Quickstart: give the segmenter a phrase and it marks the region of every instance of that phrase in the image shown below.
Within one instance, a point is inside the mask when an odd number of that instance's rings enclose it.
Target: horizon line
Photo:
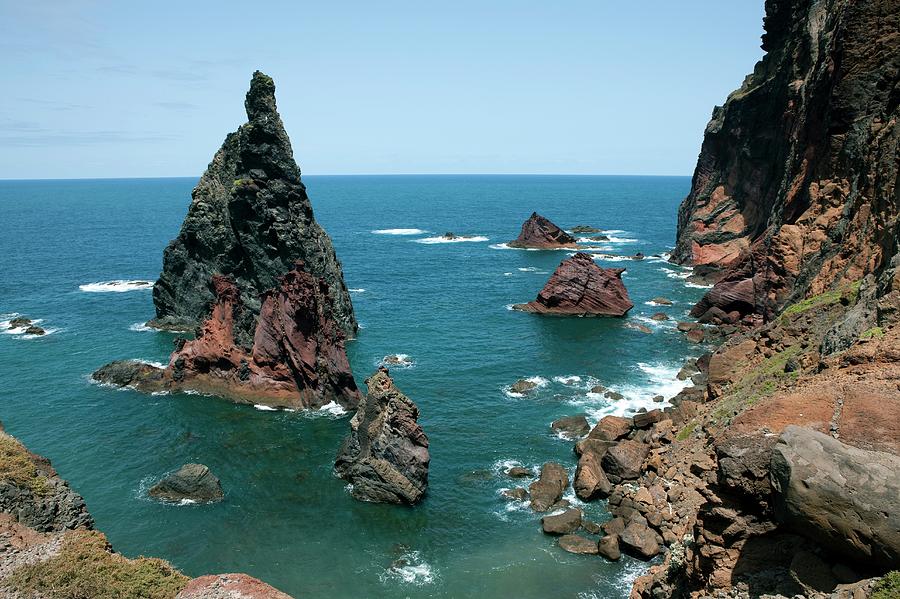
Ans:
[[[665,174],[621,174],[599,173],[461,173],[311,173],[301,174],[301,180],[304,176],[311,177],[451,177],[457,176],[484,177],[627,177],[689,177],[693,175]],[[0,182],[59,181],[106,181],[129,180],[184,179],[199,179],[203,175],[166,175],[162,176],[99,177],[51,177],[29,178],[10,178],[0,177]]]

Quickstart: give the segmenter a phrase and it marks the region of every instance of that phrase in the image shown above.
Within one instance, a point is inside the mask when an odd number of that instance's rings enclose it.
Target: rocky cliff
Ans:
[[[351,433],[345,440],[335,463],[335,472],[350,483],[352,496],[360,500],[382,503],[415,504],[423,498],[428,484],[428,471],[430,460],[428,439],[418,422],[418,407],[394,386],[387,369],[380,368],[366,382],[368,391],[350,423]]]
[[[753,300],[749,310],[770,317],[786,304],[859,280],[871,272],[880,277],[879,296],[897,292],[892,263],[900,262],[898,248],[900,193],[897,182],[900,159],[900,0],[767,0],[763,46],[765,55],[742,84],[714,114],[707,126],[690,193],[679,210],[677,245],[672,258],[715,281],[743,282]]]
[[[161,328],[191,331],[207,317],[215,298],[209,284],[213,274],[230,276],[237,287],[244,310],[234,324],[234,337],[238,346],[249,347],[252,343],[264,291],[276,287],[278,278],[291,269],[296,261],[302,260],[312,275],[325,281],[332,306],[334,322],[349,338],[355,335],[357,327],[349,294],[343,280],[342,270],[329,237],[316,221],[288,137],[276,108],[274,83],[271,78],[258,71],[253,75],[245,103],[248,121],[235,132],[228,135],[192,193],[192,201],[178,237],[164,251],[162,272],[154,287],[153,296],[157,317],[148,324]]]
[[[633,306],[621,277],[625,269],[621,268],[604,269],[597,265],[590,255],[580,252],[562,261],[535,300],[527,303],[513,305],[514,309],[533,313],[578,316],[624,316]]]
[[[355,408],[360,398],[344,348],[344,333],[332,317],[331,299],[327,282],[306,272],[301,261],[277,281],[277,286],[263,293],[251,349],[247,350],[237,344],[237,326],[250,308],[244,305],[239,289],[230,277],[214,275],[210,283],[215,299],[212,310],[193,340],[178,339],[168,365],[163,369],[140,362],[113,362],[92,374],[94,380],[118,386],[130,386],[146,392],[180,390],[190,390],[221,396],[234,401],[297,409],[317,409],[334,402],[345,408]]]
[[[7,599],[44,599],[52,597],[81,597],[95,599],[291,599],[287,595],[260,581],[244,574],[230,574],[200,577],[192,580],[163,560],[143,557],[131,559],[115,553],[103,534],[93,529],[93,521],[82,498],[57,474],[47,459],[31,453],[16,439],[2,431],[0,426],[0,597]]]

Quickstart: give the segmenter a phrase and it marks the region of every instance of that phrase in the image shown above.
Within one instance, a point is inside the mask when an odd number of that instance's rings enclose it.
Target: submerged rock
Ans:
[[[33,322],[31,319],[23,317],[17,317],[9,320],[8,327],[11,329],[15,329],[32,326]]]
[[[276,108],[274,82],[258,70],[253,76],[245,102],[248,122],[227,137],[192,193],[192,201],[178,237],[164,251],[162,272],[152,291],[157,317],[148,324],[162,328],[193,329],[207,318],[210,306],[216,299],[209,285],[213,275],[227,275],[234,281],[244,310],[234,322],[234,337],[238,346],[249,347],[253,340],[265,290],[277,287],[278,281],[299,260],[303,261],[312,277],[323,280],[330,307],[330,317],[338,329],[348,336],[354,336],[357,328],[349,293],[344,283],[341,267],[329,237],[316,221],[288,137]]]
[[[193,341],[176,340],[176,349],[165,369],[132,362],[113,362],[92,374],[95,380],[120,386],[131,386],[141,391],[190,390],[221,396],[234,401],[289,408],[316,409],[334,402],[346,408],[354,408],[359,400],[359,394],[346,356],[343,333],[331,317],[330,300],[325,282],[305,272],[303,263],[299,262],[279,282],[279,287],[265,292],[251,350],[245,350],[235,342],[235,324],[246,310],[236,285],[230,278],[219,275],[213,276],[212,285],[216,300],[211,314]]]
[[[569,247],[577,247],[575,238],[561,229],[549,220],[533,211],[529,219],[523,223],[521,231],[518,238],[508,243],[509,247],[522,248],[551,249]]]
[[[580,252],[562,261],[536,299],[526,304],[517,304],[512,307],[518,310],[535,313],[580,316],[624,316],[633,306],[621,277],[625,269],[604,269],[597,265],[590,255]]]
[[[40,336],[45,334],[47,332],[42,328],[35,325],[30,325],[24,332],[24,334],[29,335],[33,335]]]
[[[429,461],[428,438],[417,421],[419,414],[417,406],[395,387],[386,369],[380,368],[366,381],[368,391],[350,422],[351,432],[345,440],[335,463],[335,472],[350,483],[352,496],[359,500],[384,503],[414,504],[421,500],[427,490]]]
[[[561,537],[558,542],[560,548],[571,553],[580,554],[594,555],[598,553],[598,545],[597,541],[577,534],[568,534]]]
[[[537,383],[533,381],[525,379],[520,379],[513,384],[510,388],[510,393],[522,394],[526,394],[538,387]]]
[[[220,480],[203,464],[189,463],[183,466],[176,472],[164,478],[150,489],[148,494],[152,497],[166,501],[178,502],[185,500],[200,503],[208,503],[221,500],[224,496]]]
[[[619,545],[619,538],[616,534],[603,536],[598,543],[598,554],[611,561],[616,561],[620,559],[621,555],[621,551]]]

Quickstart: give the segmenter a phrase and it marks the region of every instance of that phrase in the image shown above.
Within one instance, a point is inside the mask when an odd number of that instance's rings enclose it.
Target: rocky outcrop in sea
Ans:
[[[564,231],[545,217],[533,212],[529,219],[524,222],[520,234],[515,240],[508,242],[509,247],[522,248],[544,249],[573,248],[577,247],[575,238]]]
[[[357,328],[350,297],[330,237],[316,222],[288,137],[276,108],[274,81],[258,70],[253,75],[245,103],[248,121],[235,132],[228,135],[192,193],[192,201],[180,232],[164,251],[162,272],[152,291],[157,315],[149,324],[162,329],[193,330],[204,321],[216,299],[210,281],[214,275],[228,276],[234,282],[244,309],[234,323],[234,338],[237,345],[247,348],[252,344],[265,291],[277,287],[279,278],[292,269],[298,260],[303,261],[309,274],[324,281],[334,323],[348,337],[355,336]]]
[[[210,284],[215,298],[212,312],[193,340],[178,339],[168,365],[163,369],[140,362],[114,362],[93,373],[94,380],[123,387],[132,387],[145,392],[187,390],[216,395],[240,402],[298,409],[318,409],[333,402],[345,408],[356,408],[360,395],[351,371],[344,347],[344,333],[333,319],[327,283],[307,273],[301,261],[277,281],[277,287],[264,293],[251,348],[247,351],[236,343],[236,325],[248,310],[234,281],[223,275],[214,275]]]
[[[722,107],[716,107],[707,126],[690,193],[679,210],[677,245],[672,255],[674,261],[695,266],[697,273],[741,287],[740,295],[753,294],[752,302],[742,296],[740,310],[746,305],[765,317],[806,297],[856,281],[870,273],[881,274],[899,260],[900,208],[897,191],[900,144],[900,106],[897,101],[897,87],[900,82],[900,1],[855,2],[851,0],[767,0],[763,46],[765,56]],[[892,274],[881,278],[879,296],[899,291]],[[717,298],[707,302],[716,307]]]
[[[395,386],[386,368],[379,368],[366,382],[368,390],[350,423],[350,434],[343,443],[335,464],[335,473],[350,483],[352,496],[360,500],[380,503],[415,504],[423,498],[428,486],[428,471],[430,459],[428,438],[417,421],[419,416],[418,407]]]
[[[621,277],[625,269],[619,268],[604,269],[597,265],[589,254],[580,252],[562,261],[535,300],[524,304],[514,304],[513,309],[534,313],[579,316],[624,316],[633,306]]]

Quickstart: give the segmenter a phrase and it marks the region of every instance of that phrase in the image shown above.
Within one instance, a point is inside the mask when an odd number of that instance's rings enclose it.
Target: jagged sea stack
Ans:
[[[544,249],[571,248],[577,247],[575,238],[564,231],[548,219],[535,212],[523,223],[519,236],[507,244],[511,247],[519,248]]]
[[[427,490],[429,461],[428,439],[417,421],[419,413],[416,405],[394,386],[387,369],[380,368],[366,382],[368,390],[350,424],[351,432],[344,442],[335,464],[335,473],[352,484],[351,494],[358,500],[382,503],[414,504],[421,500]]]
[[[607,316],[620,317],[625,315],[633,306],[621,277],[625,269],[621,268],[604,269],[597,265],[590,255],[580,252],[562,261],[536,299],[525,304],[517,304],[512,307],[517,310],[541,314],[549,314],[575,316]]]
[[[178,237],[164,251],[162,274],[154,286],[153,297],[157,315],[149,324],[162,329],[192,330],[206,318],[215,299],[210,288],[211,277],[216,274],[230,276],[238,288],[241,302],[246,308],[234,324],[234,337],[238,345],[249,347],[252,343],[263,292],[278,286],[278,278],[293,268],[296,260],[302,260],[310,274],[325,281],[331,302],[334,321],[349,338],[355,336],[357,325],[341,268],[329,236],[316,222],[288,137],[276,108],[274,81],[258,70],[253,76],[245,102],[248,121],[235,132],[228,135],[192,193],[192,201]]]
[[[677,243],[672,260],[697,267],[697,272],[728,283],[747,281],[753,311],[771,317],[785,305],[859,279],[870,273],[879,276],[900,261],[900,196],[897,188],[900,148],[900,0],[857,1],[847,0],[767,0],[762,47],[766,54],[722,107],[716,107],[705,133],[690,192],[679,210]],[[897,290],[900,284],[890,272],[880,280],[878,295]],[[705,304],[718,308],[712,296]]]

